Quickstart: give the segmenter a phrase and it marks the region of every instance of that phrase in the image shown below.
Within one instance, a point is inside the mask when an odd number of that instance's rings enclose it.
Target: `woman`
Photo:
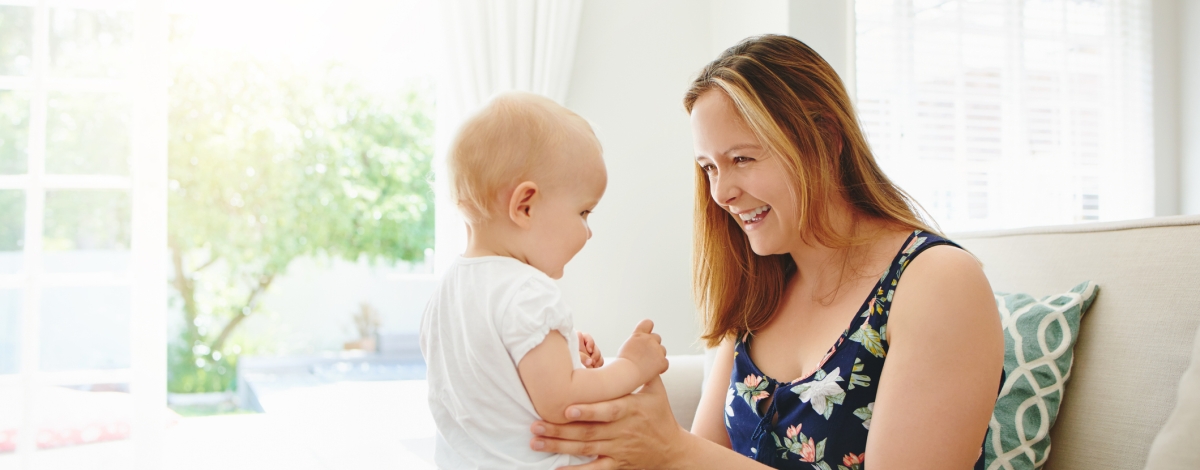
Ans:
[[[728,50],[703,70],[686,95],[685,106],[691,116],[697,165],[694,289],[705,320],[704,338],[717,354],[690,433],[676,425],[660,382],[651,382],[639,393],[608,402],[568,408],[569,424],[534,423],[534,450],[605,456],[579,469],[640,468],[861,468],[867,459],[873,469],[982,469],[982,446],[1002,375],[1003,341],[999,319],[988,282],[975,258],[933,231],[915,214],[913,201],[881,172],[867,146],[847,95],[833,69],[811,49],[791,37],[770,35],[748,39]]]

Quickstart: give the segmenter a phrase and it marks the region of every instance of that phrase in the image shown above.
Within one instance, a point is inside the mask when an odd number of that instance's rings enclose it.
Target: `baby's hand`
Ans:
[[[587,333],[577,332],[579,347],[579,352],[581,361],[586,368],[597,368],[603,366],[604,360],[599,349],[595,344],[593,337]]]
[[[661,338],[658,334],[652,333],[653,321],[646,319],[639,323],[631,336],[621,347],[617,356],[628,360],[635,364],[647,382],[655,376],[659,375],[668,369],[668,362],[666,358],[666,349],[661,344]]]

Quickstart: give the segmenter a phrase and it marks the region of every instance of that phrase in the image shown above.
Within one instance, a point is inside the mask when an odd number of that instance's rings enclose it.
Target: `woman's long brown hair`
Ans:
[[[689,114],[700,95],[713,89],[728,94],[742,118],[767,150],[781,157],[798,212],[797,217],[806,243],[846,249],[869,242],[870,238],[837,232],[831,224],[830,204],[840,198],[849,204],[855,216],[879,220],[894,226],[936,232],[918,215],[916,202],[887,178],[878,166],[862,132],[850,100],[837,73],[818,54],[802,42],[788,36],[768,35],[749,38],[730,48],[703,69],[686,94],[684,103]],[[797,269],[790,255],[756,256],[738,221],[711,198],[708,176],[697,165],[696,180],[693,279],[694,296],[705,321],[703,338],[710,348],[720,343],[723,339],[756,331],[766,325],[777,311],[789,276]]]

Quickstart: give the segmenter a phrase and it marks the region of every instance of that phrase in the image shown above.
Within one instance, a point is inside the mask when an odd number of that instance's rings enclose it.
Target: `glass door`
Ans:
[[[67,468],[82,464],[94,468],[157,468],[156,441],[165,422],[166,198],[166,127],[165,18],[161,1],[41,2],[0,1],[0,404],[0,468]]]

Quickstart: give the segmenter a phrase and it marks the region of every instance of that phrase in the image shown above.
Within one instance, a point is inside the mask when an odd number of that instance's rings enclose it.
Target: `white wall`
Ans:
[[[789,0],[757,0],[749,2],[740,0],[709,0],[710,30],[709,34],[710,44],[709,52],[712,59],[728,48],[750,36],[770,33],[775,34],[788,34],[789,9]]]
[[[1179,0],[1180,36],[1179,55],[1180,59],[1179,70],[1180,75],[1179,84],[1180,97],[1179,128],[1180,168],[1181,212],[1185,214],[1200,214],[1200,1],[1192,0]]]
[[[787,22],[790,35],[804,42],[825,59],[842,79],[851,98],[855,97],[855,55],[854,0],[788,0]]]
[[[567,106],[592,122],[604,146],[609,182],[605,196],[589,219],[594,237],[567,267],[560,285],[575,314],[577,328],[593,334],[605,355],[613,355],[641,317],[654,319],[670,354],[692,351],[699,332],[690,293],[690,268],[693,159],[688,120],[681,99],[692,77],[715,55],[710,52],[709,11],[706,4],[683,0],[646,2],[627,0],[587,0],[584,6]]]
[[[1179,0],[1153,0],[1151,4],[1152,12],[1152,38],[1153,100],[1153,131],[1155,174],[1155,215],[1160,216],[1176,215],[1180,213],[1180,143],[1179,126],[1180,108],[1179,104],[1180,82],[1180,30],[1181,22]]]
[[[590,220],[595,236],[568,267],[560,284],[574,312],[578,329],[594,334],[604,354],[613,355],[640,318],[653,319],[670,354],[700,352],[698,317],[690,294],[691,232],[693,201],[693,155],[688,118],[682,104],[683,94],[700,69],[726,48],[751,35],[787,32],[786,0],[773,0],[749,3],[730,0],[685,1],[586,0],[584,8],[567,106],[591,121],[603,143],[610,182],[605,196]]]
[[[1200,214],[1200,0],[1152,0],[1152,17],[1154,89],[1155,205],[1155,215]]]

